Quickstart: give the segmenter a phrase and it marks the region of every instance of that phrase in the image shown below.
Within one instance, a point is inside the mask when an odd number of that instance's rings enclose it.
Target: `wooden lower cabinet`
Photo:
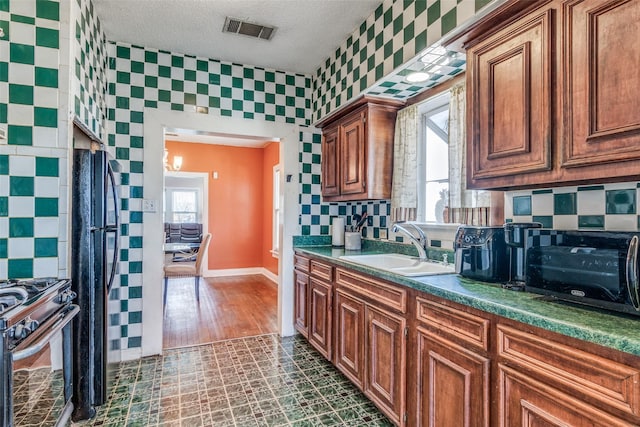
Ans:
[[[309,276],[306,274],[298,270],[294,270],[294,326],[297,331],[306,338],[308,335],[309,328],[308,321],[308,300],[307,296],[308,294],[307,290],[309,282]]]
[[[339,289],[335,293],[335,351],[334,362],[337,368],[357,386],[362,389],[363,388],[364,366],[363,354],[364,338],[364,302],[356,297],[350,295]]]
[[[444,339],[425,329],[417,328],[417,380],[416,395],[417,403],[416,426],[433,427],[488,427],[490,419],[489,412],[490,360],[448,340]]]
[[[506,427],[570,427],[601,427],[638,426],[634,423],[630,423],[598,410],[573,397],[504,365],[499,365],[499,407],[498,411],[499,425]]]
[[[326,283],[313,277],[309,277],[309,333],[308,338],[310,343],[322,354],[331,361],[332,339],[332,305],[333,293],[331,283]]]
[[[365,314],[367,335],[365,341],[366,376],[365,375],[364,391],[383,411],[392,421],[399,425],[404,425],[405,408],[406,370],[405,365],[406,359],[405,355],[406,347],[406,319],[381,309],[375,308],[369,305],[365,305]]]

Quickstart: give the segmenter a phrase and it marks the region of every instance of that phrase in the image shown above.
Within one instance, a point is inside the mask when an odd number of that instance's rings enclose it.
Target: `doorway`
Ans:
[[[208,247],[202,248],[201,277],[195,286],[193,277],[172,277],[167,280],[163,340],[163,349],[203,344],[211,342],[277,332],[277,303],[278,241],[272,237],[277,234],[279,197],[278,182],[274,182],[274,176],[279,176],[279,142],[271,139],[225,135],[186,129],[171,129],[165,133],[164,216],[165,230],[170,230],[171,247],[181,243],[190,243],[194,236],[185,236],[190,242],[182,242],[180,230],[202,229],[201,236],[211,235]],[[164,263],[180,270],[193,262],[192,256],[181,253],[166,253]]]

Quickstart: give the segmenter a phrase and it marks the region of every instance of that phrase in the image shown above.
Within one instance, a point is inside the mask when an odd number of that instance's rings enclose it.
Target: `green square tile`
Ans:
[[[41,157],[36,157],[35,168],[36,176],[41,177],[45,176],[50,177],[59,177],[59,158]]]
[[[198,83],[196,89],[197,94],[208,95],[209,93],[209,86],[206,84]]]
[[[232,98],[232,89],[228,87],[222,87],[221,90],[221,97],[224,98]]]
[[[265,111],[265,104],[263,103],[255,103],[254,106],[254,112],[257,113],[264,113]]]
[[[9,238],[34,237],[34,218],[9,218]]]
[[[532,218],[533,222],[537,222],[541,223],[543,228],[553,228],[553,216],[533,216]]]
[[[553,192],[551,189],[543,189],[539,190],[533,190],[532,193],[533,195],[540,194],[549,194]]]
[[[129,312],[128,315],[128,323],[130,324],[141,323],[142,321],[142,313],[138,311],[139,312]]]
[[[6,124],[8,122],[7,115],[7,104],[4,103],[0,103],[0,123]]]
[[[441,25],[442,35],[448,34],[447,33],[455,28],[457,24],[457,10],[458,9],[454,8],[442,16]]]
[[[54,257],[58,256],[58,242],[57,238],[36,238],[34,244],[34,254],[36,258],[43,257]]]
[[[145,61],[146,63],[157,64],[157,60],[158,56],[157,52],[149,51],[145,51]]]
[[[578,228],[604,229],[605,219],[604,215],[578,215]]]
[[[143,112],[139,111],[131,111],[130,114],[130,122],[133,123],[142,123],[144,122],[143,117]]]
[[[214,85],[219,85],[220,83],[220,75],[218,74],[209,73],[209,84]]]
[[[0,0],[0,11],[9,12],[10,8],[9,7],[9,0]]]
[[[116,49],[116,56],[117,58],[130,59],[130,48],[125,46],[117,46]]]
[[[8,279],[33,278],[33,259],[8,259]]]
[[[157,88],[158,84],[158,78],[154,76],[145,76],[145,87]]]
[[[631,189],[611,190],[605,191],[606,197],[606,214],[636,214],[636,188]]]
[[[577,214],[576,201],[576,193],[562,193],[560,194],[554,194],[554,215],[573,215]]]
[[[116,122],[116,134],[125,134],[125,135],[129,134],[129,123],[121,122]]]
[[[425,0],[419,0],[414,2],[415,4],[415,17],[417,17],[425,11],[427,7],[427,1]]]
[[[128,160],[129,158],[129,149],[124,147],[117,147],[116,150],[116,159],[121,160]]]
[[[9,103],[27,105],[33,105],[34,93],[33,86],[13,84],[9,84]]]
[[[184,73],[184,80],[187,81],[196,81],[196,71],[194,70],[185,70]]]
[[[59,49],[59,31],[54,29],[36,27],[36,46],[52,48]]]
[[[0,217],[7,217],[8,215],[8,197],[6,196],[0,196]]]
[[[196,70],[201,71],[208,72],[209,67],[208,65],[208,61],[201,60],[197,60]]]
[[[155,101],[145,100],[144,105],[147,108],[158,108],[158,104],[157,101]]]
[[[182,104],[175,103],[171,103],[171,107],[170,105],[171,110],[176,111],[184,111],[184,105]]]
[[[415,41],[415,52],[418,53],[424,50],[427,46],[427,32],[428,31],[424,30],[416,36]]]
[[[130,74],[131,73],[127,72],[118,71],[116,74],[116,79],[117,83],[126,84],[130,84]]]
[[[140,348],[141,346],[141,337],[132,337],[128,338],[128,348]]]
[[[209,96],[209,107],[214,108],[219,108],[220,106],[220,98],[218,97]]]
[[[11,22],[21,23],[31,25],[35,25],[35,18],[31,16],[26,16],[15,14],[11,14],[10,16]]]
[[[244,90],[243,93],[243,100],[248,101],[253,101],[254,99],[254,92],[249,90]]]
[[[476,12],[488,4],[491,3],[492,0],[475,0],[475,10]]]
[[[263,91],[265,90],[265,86],[263,81],[254,81],[254,89],[257,91]]]
[[[36,126],[58,128],[58,115],[57,117],[58,110],[53,108],[34,107],[34,125]]]
[[[441,7],[440,0],[436,0],[432,5],[428,7],[427,12],[427,25],[432,25],[436,20],[440,18],[441,14]]]
[[[16,176],[10,176],[9,180],[10,190],[10,196],[34,196],[34,177]]]
[[[513,215],[519,215],[517,216],[527,215],[531,215],[532,211],[531,200],[531,196],[517,196],[513,198]]]
[[[243,86],[243,80],[242,78],[234,77],[232,79],[232,87],[235,88],[242,88]]]
[[[183,68],[184,66],[184,59],[182,56],[172,55],[171,59],[171,63],[172,67]]]
[[[579,192],[584,191],[589,191],[604,190],[604,185],[594,185],[592,186],[582,186],[577,188],[578,193]]]
[[[9,173],[9,156],[7,155],[0,155],[0,175],[8,175]]]
[[[58,198],[35,198],[35,217],[58,217]]]
[[[142,99],[144,99],[144,87],[135,86],[131,86],[130,92],[131,98]]]
[[[414,39],[414,31],[415,31],[413,22],[410,23],[410,24],[406,26],[403,30],[404,37],[403,40],[405,45]]]
[[[0,19],[0,28],[4,32],[4,36],[1,38],[5,40],[10,40],[10,28],[9,21]]]
[[[59,2],[55,1],[43,0],[36,0],[36,17],[41,18],[52,20],[59,21]]]
[[[175,79],[172,79],[171,83],[171,87],[173,91],[180,91],[180,92],[184,90],[184,81]]]
[[[229,76],[232,75],[232,69],[231,65],[227,64],[221,64],[221,74]]]
[[[275,73],[271,72],[265,72],[265,81],[268,82],[275,82]]]
[[[167,66],[162,66],[162,65],[158,67],[158,73],[159,77],[170,78],[171,76],[171,68]]]
[[[171,100],[171,95],[170,91],[166,90],[159,90],[158,93],[158,100],[162,102],[170,102]]]
[[[404,61],[403,54],[403,48],[401,48],[393,54],[393,63],[394,68],[396,68],[402,65]]]
[[[235,111],[243,111],[243,101],[239,100],[233,100],[232,103],[232,109]],[[275,107],[278,108],[278,106]]]
[[[8,239],[4,238],[0,238],[0,259],[4,259],[8,258]]]
[[[398,33],[403,30],[404,27],[403,22],[403,15],[399,15],[396,19],[393,20],[393,33],[394,35]]]
[[[130,99],[126,97],[125,97],[120,96],[116,97],[116,108],[128,110],[129,108],[130,103]]]

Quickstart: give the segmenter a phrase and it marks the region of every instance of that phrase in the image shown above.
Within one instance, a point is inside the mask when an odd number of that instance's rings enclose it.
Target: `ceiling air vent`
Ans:
[[[224,24],[223,31],[224,32],[234,33],[262,39],[266,40],[270,40],[275,31],[276,28],[249,22],[243,21],[239,19],[227,17]]]

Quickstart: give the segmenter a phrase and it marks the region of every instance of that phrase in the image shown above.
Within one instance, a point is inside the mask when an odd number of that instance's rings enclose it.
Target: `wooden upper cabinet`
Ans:
[[[640,166],[640,44],[634,41],[640,39],[640,0],[538,0],[526,2],[509,0],[464,33],[444,42],[451,49],[465,48],[467,52],[467,98],[468,184],[469,188],[506,189],[583,184],[636,180]]]
[[[552,42],[553,36],[552,11],[548,9],[529,15],[527,19],[520,20],[487,39],[469,49],[467,54],[469,65],[468,86],[469,90],[468,105],[468,151],[470,172],[469,177],[471,185],[483,187],[482,180],[498,177],[510,176],[552,169]]]
[[[322,148],[322,194],[325,201],[339,201],[381,199],[391,198],[391,184],[393,164],[393,145],[395,122],[397,111],[403,104],[402,102],[368,97],[363,97],[348,106],[318,122],[316,126],[323,129]]]
[[[322,194],[325,196],[337,196],[340,194],[338,160],[338,127],[333,127],[323,132],[322,145],[322,170],[321,174],[322,178]]]
[[[565,109],[567,116],[566,140],[562,166],[574,167],[640,159],[640,42],[640,3],[636,0],[574,0],[565,2],[563,6],[565,41],[564,73],[567,79],[565,90]],[[638,167],[637,162],[634,169],[637,175]]]

